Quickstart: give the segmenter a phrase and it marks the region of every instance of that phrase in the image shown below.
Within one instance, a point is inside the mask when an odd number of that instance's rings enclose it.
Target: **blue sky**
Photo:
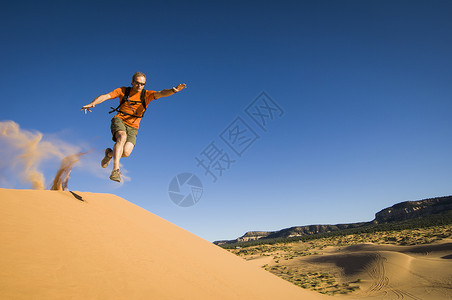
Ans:
[[[448,1],[211,1],[133,1],[23,1],[2,6],[0,14],[2,45],[0,49],[0,80],[4,108],[0,113],[0,121],[13,120],[25,130],[42,132],[45,138],[55,138],[84,149],[94,149],[72,173],[69,185],[70,190],[116,194],[209,241],[235,238],[250,230],[275,230],[298,225],[371,221],[376,212],[398,202],[452,194],[452,135],[452,98],[452,3]],[[141,125],[136,147],[131,157],[121,160],[129,180],[120,186],[108,179],[110,169],[102,170],[99,165],[104,148],[111,147],[109,106],[117,106],[117,99],[95,107],[92,113],[85,115],[79,109],[97,96],[121,86],[128,86],[135,71],[147,73],[146,89],[161,90],[185,82],[189,87],[179,94],[152,102]],[[195,174],[203,183],[203,195],[197,204],[186,208],[175,205],[169,198],[168,186],[173,177],[184,172]],[[239,157],[221,140],[220,135],[239,116],[259,138]],[[214,182],[195,161],[212,142],[236,161]],[[269,120],[264,132],[244,111],[263,91],[284,111],[282,115]],[[57,162],[48,162],[41,167],[49,183],[58,166]],[[18,182],[4,187],[27,188],[31,186]]]

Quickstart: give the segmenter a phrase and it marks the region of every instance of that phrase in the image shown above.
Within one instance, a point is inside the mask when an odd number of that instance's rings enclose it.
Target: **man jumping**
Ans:
[[[113,157],[113,169],[110,176],[111,180],[121,182],[121,173],[119,167],[119,162],[121,157],[127,157],[131,154],[136,142],[137,131],[141,120],[147,107],[152,100],[173,95],[187,87],[184,83],[170,89],[165,89],[160,91],[144,90],[144,86],[146,82],[146,75],[137,71],[132,78],[132,87],[124,87],[118,88],[107,94],[101,95],[94,99],[90,104],[86,105],[81,108],[85,113],[91,112],[90,108],[94,108],[98,104],[111,99],[120,97],[120,105],[116,108],[112,108],[112,112],[116,111],[118,113],[111,119],[111,125],[112,139],[115,143],[113,149],[109,148],[105,149],[105,155],[101,162],[101,167],[106,168]]]

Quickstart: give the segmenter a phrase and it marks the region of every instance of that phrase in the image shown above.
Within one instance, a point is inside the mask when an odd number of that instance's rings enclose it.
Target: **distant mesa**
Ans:
[[[445,197],[441,197],[428,199],[417,201],[407,201],[396,204],[391,207],[384,209],[376,214],[375,222],[379,224],[397,221],[401,221],[425,216],[430,215],[439,214],[448,211],[452,210],[452,196],[447,196]]]
[[[393,223],[409,220],[426,218],[432,216],[446,214],[452,212],[452,196],[446,196],[414,201],[405,201],[384,209],[376,213],[375,219],[369,222],[364,222],[330,225],[317,225],[297,226],[284,229],[277,231],[249,231],[242,236],[234,240],[227,240],[215,241],[214,243],[218,245],[231,244],[243,242],[253,241],[261,239],[269,239],[288,238],[333,232],[341,230],[354,229],[362,228],[366,226]]]

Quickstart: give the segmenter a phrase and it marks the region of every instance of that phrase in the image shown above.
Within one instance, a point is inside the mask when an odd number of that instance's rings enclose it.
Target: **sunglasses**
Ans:
[[[141,86],[145,86],[145,83],[141,83],[141,82],[134,81],[135,84]]]

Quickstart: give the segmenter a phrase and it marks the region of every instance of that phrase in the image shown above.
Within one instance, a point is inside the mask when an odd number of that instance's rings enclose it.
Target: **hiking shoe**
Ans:
[[[121,173],[119,169],[115,169],[111,172],[110,179],[114,181],[119,182],[121,181]]]
[[[111,148],[107,148],[105,151],[105,155],[101,162],[101,164],[102,168],[106,168],[109,164],[110,161],[112,157],[108,156],[109,153],[113,151],[112,150]]]

